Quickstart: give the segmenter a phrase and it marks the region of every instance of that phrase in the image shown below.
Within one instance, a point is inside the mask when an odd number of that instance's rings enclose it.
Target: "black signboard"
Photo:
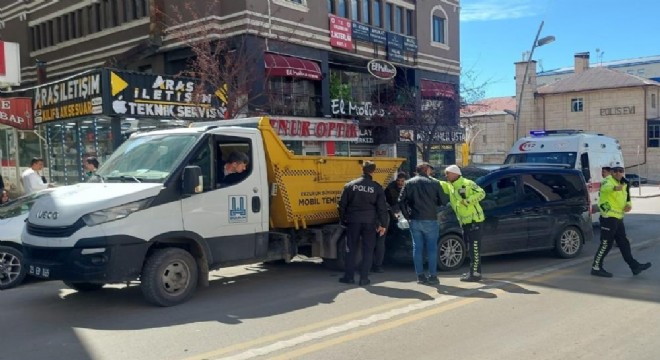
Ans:
[[[355,40],[370,42],[371,41],[370,36],[370,27],[360,23],[356,21],[352,21],[352,38]]]
[[[404,37],[404,41],[403,45],[404,51],[417,53],[418,49],[417,39],[413,37]]]
[[[400,62],[404,62],[404,52],[400,49],[393,48],[388,46],[387,51],[387,60],[391,61]]]
[[[387,45],[388,49],[391,48],[402,50],[403,50],[403,36],[395,33],[388,32],[387,35]]]
[[[371,42],[382,45],[386,45],[387,43],[387,32],[384,30],[379,29],[371,27],[369,28],[370,32],[369,34],[370,36]]]
[[[220,100],[211,89],[197,90],[200,85],[199,80],[169,75],[161,75],[127,72],[116,70],[110,70],[110,92],[106,95],[111,105],[110,114],[133,117],[151,117],[185,119],[224,119],[224,108],[220,105]]]
[[[92,115],[98,115],[103,113],[103,107],[104,103],[102,97],[103,89],[102,72],[97,70],[60,81],[51,83],[47,85],[41,85],[35,89],[35,96],[33,104],[34,108],[34,119],[37,124]]]

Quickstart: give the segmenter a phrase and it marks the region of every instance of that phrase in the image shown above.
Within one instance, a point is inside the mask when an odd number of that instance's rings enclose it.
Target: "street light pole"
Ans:
[[[516,112],[514,116],[515,125],[516,129],[516,136],[514,142],[519,138],[520,112],[523,99],[523,95],[524,89],[528,74],[530,62],[531,62],[534,51],[537,46],[542,46],[552,42],[555,40],[555,36],[547,36],[539,40],[539,37],[543,27],[545,21],[541,21],[540,25],[535,38],[531,49],[528,57],[526,60],[526,64],[521,86],[520,92],[516,104]]]

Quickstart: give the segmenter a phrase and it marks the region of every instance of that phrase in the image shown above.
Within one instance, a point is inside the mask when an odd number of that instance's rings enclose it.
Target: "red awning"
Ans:
[[[31,98],[0,98],[0,124],[9,126],[21,130],[30,130],[34,129],[32,102]]]
[[[314,80],[321,80],[322,74],[319,64],[313,61],[287,56],[269,53],[265,53],[265,65],[268,77],[269,76],[296,77]]]
[[[422,79],[420,83],[421,92],[422,98],[429,98],[442,97],[455,98],[455,93],[454,86],[451,84]]]

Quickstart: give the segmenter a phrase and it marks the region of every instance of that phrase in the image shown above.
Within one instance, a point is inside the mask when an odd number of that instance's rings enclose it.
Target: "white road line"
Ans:
[[[443,295],[431,301],[424,301],[399,308],[390,310],[379,314],[375,314],[362,319],[353,320],[341,325],[334,326],[321,330],[307,333],[287,340],[283,340],[261,347],[251,349],[231,356],[219,358],[211,358],[215,360],[245,360],[267,355],[313,341],[343,333],[362,327],[366,327],[370,325],[431,307],[473,294],[486,289],[499,289],[507,286],[510,282],[506,281],[498,280],[497,283],[502,285],[494,286],[491,284],[476,288],[468,289],[461,291],[455,295]],[[551,266],[534,271],[520,274],[512,278],[516,281],[526,280],[544,275],[565,268],[592,261],[591,257],[568,260],[556,265]],[[657,239],[651,239],[636,244],[631,247],[636,248],[647,245],[653,241],[657,241]],[[611,253],[619,252],[613,249]]]

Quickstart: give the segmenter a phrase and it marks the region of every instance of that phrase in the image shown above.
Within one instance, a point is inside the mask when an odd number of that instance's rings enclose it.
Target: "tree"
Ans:
[[[185,69],[177,75],[196,78],[201,84],[194,93],[199,97],[212,91],[219,98],[222,105],[219,110],[224,113],[226,119],[242,117],[258,111],[264,103],[269,101],[266,89],[254,87],[264,79],[264,72],[254,71],[255,69],[264,68],[263,55],[267,49],[256,39],[260,37],[272,41],[279,41],[281,50],[283,41],[295,34],[295,32],[284,35],[270,30],[271,24],[262,20],[248,12],[244,12],[244,21],[232,28],[219,20],[215,15],[220,13],[223,2],[219,0],[209,1],[184,1],[173,4],[161,13],[166,25],[166,33],[187,47],[191,53]],[[236,30],[242,34],[235,35]]]

